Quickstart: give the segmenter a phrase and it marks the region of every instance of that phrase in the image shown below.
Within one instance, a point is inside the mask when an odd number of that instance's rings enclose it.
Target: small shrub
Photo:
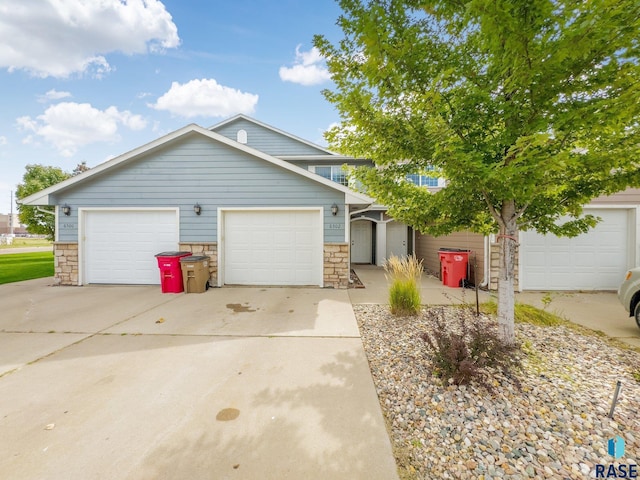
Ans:
[[[420,309],[421,304],[420,291],[420,282],[423,270],[422,260],[419,260],[413,255],[401,258],[393,255],[385,262],[384,268],[386,272],[386,276],[391,285],[389,289],[389,301],[391,313],[395,315],[415,315]]]
[[[410,280],[406,281],[398,280],[394,280],[389,290],[389,301],[392,313],[398,315],[410,315],[415,314],[420,310],[421,300],[420,294],[415,282]]]
[[[492,386],[490,382],[492,370],[497,370],[510,377],[514,369],[520,368],[519,345],[506,343],[499,336],[496,325],[479,319],[471,319],[472,325],[468,326],[469,316],[462,312],[459,318],[459,325],[448,325],[441,312],[435,316],[433,332],[423,333],[421,337],[431,350],[431,357],[434,367],[433,373],[442,380],[443,384],[465,385],[475,380],[486,388],[492,391]]]

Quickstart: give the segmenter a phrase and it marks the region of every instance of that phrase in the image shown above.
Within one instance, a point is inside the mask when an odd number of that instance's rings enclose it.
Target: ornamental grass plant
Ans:
[[[422,260],[418,260],[414,255],[403,257],[398,257],[393,255],[384,263],[385,275],[390,284],[389,291],[389,301],[391,313],[399,316],[414,315],[418,313],[421,305],[420,288],[420,283],[423,270]]]

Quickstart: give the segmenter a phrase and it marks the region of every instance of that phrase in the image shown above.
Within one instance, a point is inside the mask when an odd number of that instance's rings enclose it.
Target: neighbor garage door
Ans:
[[[234,285],[322,285],[323,250],[322,231],[322,220],[320,210],[251,210],[247,211],[227,211],[223,213],[224,225],[224,247],[223,284]]]
[[[560,238],[553,235],[542,235],[529,231],[521,233],[521,288],[527,290],[613,290],[617,289],[628,267],[629,217],[628,209],[589,209],[584,212],[601,217],[602,221],[593,229],[587,233],[574,238]]]
[[[178,249],[179,233],[177,212],[173,210],[97,210],[84,212],[84,274],[83,283],[130,284],[160,284],[160,279],[155,254],[165,251],[174,251]]]

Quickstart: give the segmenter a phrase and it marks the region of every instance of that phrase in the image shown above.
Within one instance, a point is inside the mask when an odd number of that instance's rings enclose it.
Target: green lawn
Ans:
[[[0,284],[9,283],[39,278],[53,276],[54,274],[54,256],[52,252],[38,252],[32,253],[4,254],[0,255]]]

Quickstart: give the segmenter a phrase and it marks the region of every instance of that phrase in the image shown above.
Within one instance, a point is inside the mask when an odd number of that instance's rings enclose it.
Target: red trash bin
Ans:
[[[439,249],[439,256],[441,264],[441,277],[443,285],[451,287],[460,287],[462,280],[467,278],[468,259],[469,251],[467,250],[455,249]]]
[[[155,256],[158,262],[158,266],[160,270],[160,274],[162,293],[180,293],[184,291],[182,273],[180,263],[180,258],[192,255],[192,252],[178,251],[169,251],[156,254]]]

